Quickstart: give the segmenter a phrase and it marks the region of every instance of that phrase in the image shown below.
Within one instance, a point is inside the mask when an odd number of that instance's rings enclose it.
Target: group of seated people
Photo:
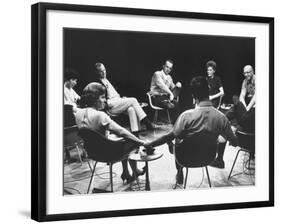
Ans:
[[[237,139],[231,127],[230,120],[236,119],[241,128],[247,131],[254,132],[255,98],[255,76],[252,66],[246,65],[243,69],[243,74],[245,78],[242,85],[240,97],[233,96],[233,106],[224,114],[217,109],[220,99],[224,94],[222,83],[219,77],[215,75],[216,64],[213,60],[206,63],[207,76],[197,76],[192,79],[190,83],[190,88],[195,105],[194,109],[187,110],[179,115],[178,104],[178,97],[182,86],[180,82],[174,83],[170,74],[173,67],[173,60],[166,60],[161,71],[156,71],[152,77],[150,91],[154,104],[164,108],[175,110],[174,126],[170,132],[151,141],[144,140],[140,139],[136,133],[139,129],[139,123],[143,123],[149,131],[157,127],[149,120],[147,115],[142,108],[136,98],[130,97],[121,97],[107,78],[106,69],[103,63],[96,63],[94,66],[94,73],[97,78],[95,82],[89,83],[84,89],[81,97],[75,92],[73,88],[77,83],[77,77],[75,73],[71,72],[66,72],[64,86],[64,104],[72,105],[75,122],[79,129],[86,128],[93,130],[105,136],[110,132],[124,138],[127,142],[124,148],[124,154],[128,154],[141,145],[145,147],[148,153],[153,151],[156,146],[166,143],[171,147],[177,147],[183,139],[201,132],[206,131],[212,134],[218,139],[217,156],[211,165],[218,168],[224,168],[224,162],[223,158],[226,142],[229,141],[233,146],[237,146]],[[121,177],[124,182],[131,182],[136,177],[145,173],[145,170],[137,168],[136,162],[129,160],[134,176],[129,173],[127,160],[122,161],[123,172]],[[116,123],[112,118],[123,113],[127,113],[129,117],[131,131],[130,131]],[[177,183],[183,184],[183,173],[182,168],[176,163],[177,173],[176,175]],[[176,138],[175,145],[171,142]],[[76,105],[79,100],[79,106]]]

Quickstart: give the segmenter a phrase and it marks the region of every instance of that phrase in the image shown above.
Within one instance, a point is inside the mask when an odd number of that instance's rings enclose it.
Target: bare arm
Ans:
[[[248,111],[255,105],[255,95],[254,95],[249,103],[246,108],[247,112]]]
[[[158,138],[152,141],[147,145],[145,146],[151,147],[155,147],[171,141],[175,138],[175,136],[173,132],[172,131],[168,133],[163,135],[164,136],[161,136]]]
[[[209,98],[211,100],[212,100],[219,97],[224,96],[224,91],[223,87],[220,87],[219,89],[219,93],[218,93],[214,95],[210,95]]]
[[[114,133],[115,134],[119,136],[123,137],[127,139],[129,139],[141,145],[145,144],[143,143],[145,142],[141,140],[134,135],[130,132],[116,123],[117,122],[111,121],[109,124],[108,129]]]
[[[247,107],[245,101],[246,92],[246,88],[244,82],[245,81],[243,81],[241,89],[241,91],[239,99],[243,104],[246,108]]]

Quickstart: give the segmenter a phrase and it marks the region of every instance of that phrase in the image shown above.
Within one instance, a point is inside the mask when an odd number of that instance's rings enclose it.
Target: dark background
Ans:
[[[105,66],[107,70],[107,77],[121,95],[130,97],[131,96],[135,97],[141,102],[147,102],[146,92],[149,91],[151,78],[153,74],[156,70],[161,70],[163,64],[166,59],[172,59],[174,62],[174,67],[171,73],[175,83],[179,81],[183,84],[183,88],[180,98],[180,104],[182,111],[192,106],[192,100],[189,87],[189,83],[192,77],[199,75],[206,75],[206,62],[213,59],[217,64],[216,75],[220,76],[222,81],[225,93],[223,101],[230,104],[232,95],[240,93],[241,86],[243,78],[242,70],[244,65],[249,64],[255,67],[255,38],[197,35],[141,32],[82,29],[64,28],[64,69],[72,69],[78,72],[80,76],[78,83],[75,89],[79,95],[87,84],[95,79],[93,71],[93,67],[96,62],[102,62]]]

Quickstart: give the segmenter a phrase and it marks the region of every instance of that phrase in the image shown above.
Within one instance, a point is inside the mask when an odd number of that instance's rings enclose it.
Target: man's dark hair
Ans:
[[[79,79],[79,75],[78,72],[75,71],[75,70],[67,68],[66,70],[65,68],[64,77],[64,82],[69,81],[71,79]]]
[[[190,83],[191,90],[193,97],[199,100],[200,101],[204,100],[209,98],[209,90],[208,83],[205,77],[201,76],[197,76],[193,78]]]
[[[216,62],[211,60],[207,62],[206,65],[207,69],[208,67],[212,67],[214,71],[215,69],[216,71]]]

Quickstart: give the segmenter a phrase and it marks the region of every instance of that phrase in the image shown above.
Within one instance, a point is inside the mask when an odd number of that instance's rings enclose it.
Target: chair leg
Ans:
[[[80,153],[80,148],[79,148],[77,143],[75,143],[75,145],[78,155],[79,159],[81,164],[83,164],[83,163]]]
[[[111,162],[109,166],[110,170],[110,180],[111,188],[111,192],[113,192],[113,180],[112,169],[112,165],[113,165]]]
[[[239,154],[241,150],[240,148],[237,153],[234,161],[230,172],[228,177],[228,181],[230,179],[233,169],[237,160]]]
[[[173,189],[176,189],[178,185],[178,181],[176,177],[176,182],[174,186],[173,185]]]
[[[188,174],[188,168],[186,166],[186,173],[184,185],[184,189],[186,189],[187,180]]]
[[[169,123],[170,124],[172,124],[169,112],[168,108],[166,111],[167,111],[167,115]]]
[[[68,161],[69,164],[70,158],[70,153],[68,148],[64,148],[65,154],[65,156],[64,161]]]
[[[94,170],[92,168],[89,160],[87,160],[87,162],[91,172]]]
[[[249,171],[251,168],[251,153],[249,151],[249,155],[248,166]]]
[[[209,186],[211,189],[211,183],[208,170],[207,166],[205,167],[208,179]]]
[[[87,192],[88,195],[90,188],[92,181],[95,170],[96,166],[98,162],[95,162],[92,172],[91,178],[89,184]]]
[[[154,117],[154,123],[156,124],[157,123],[158,111],[159,110],[155,110]]]

